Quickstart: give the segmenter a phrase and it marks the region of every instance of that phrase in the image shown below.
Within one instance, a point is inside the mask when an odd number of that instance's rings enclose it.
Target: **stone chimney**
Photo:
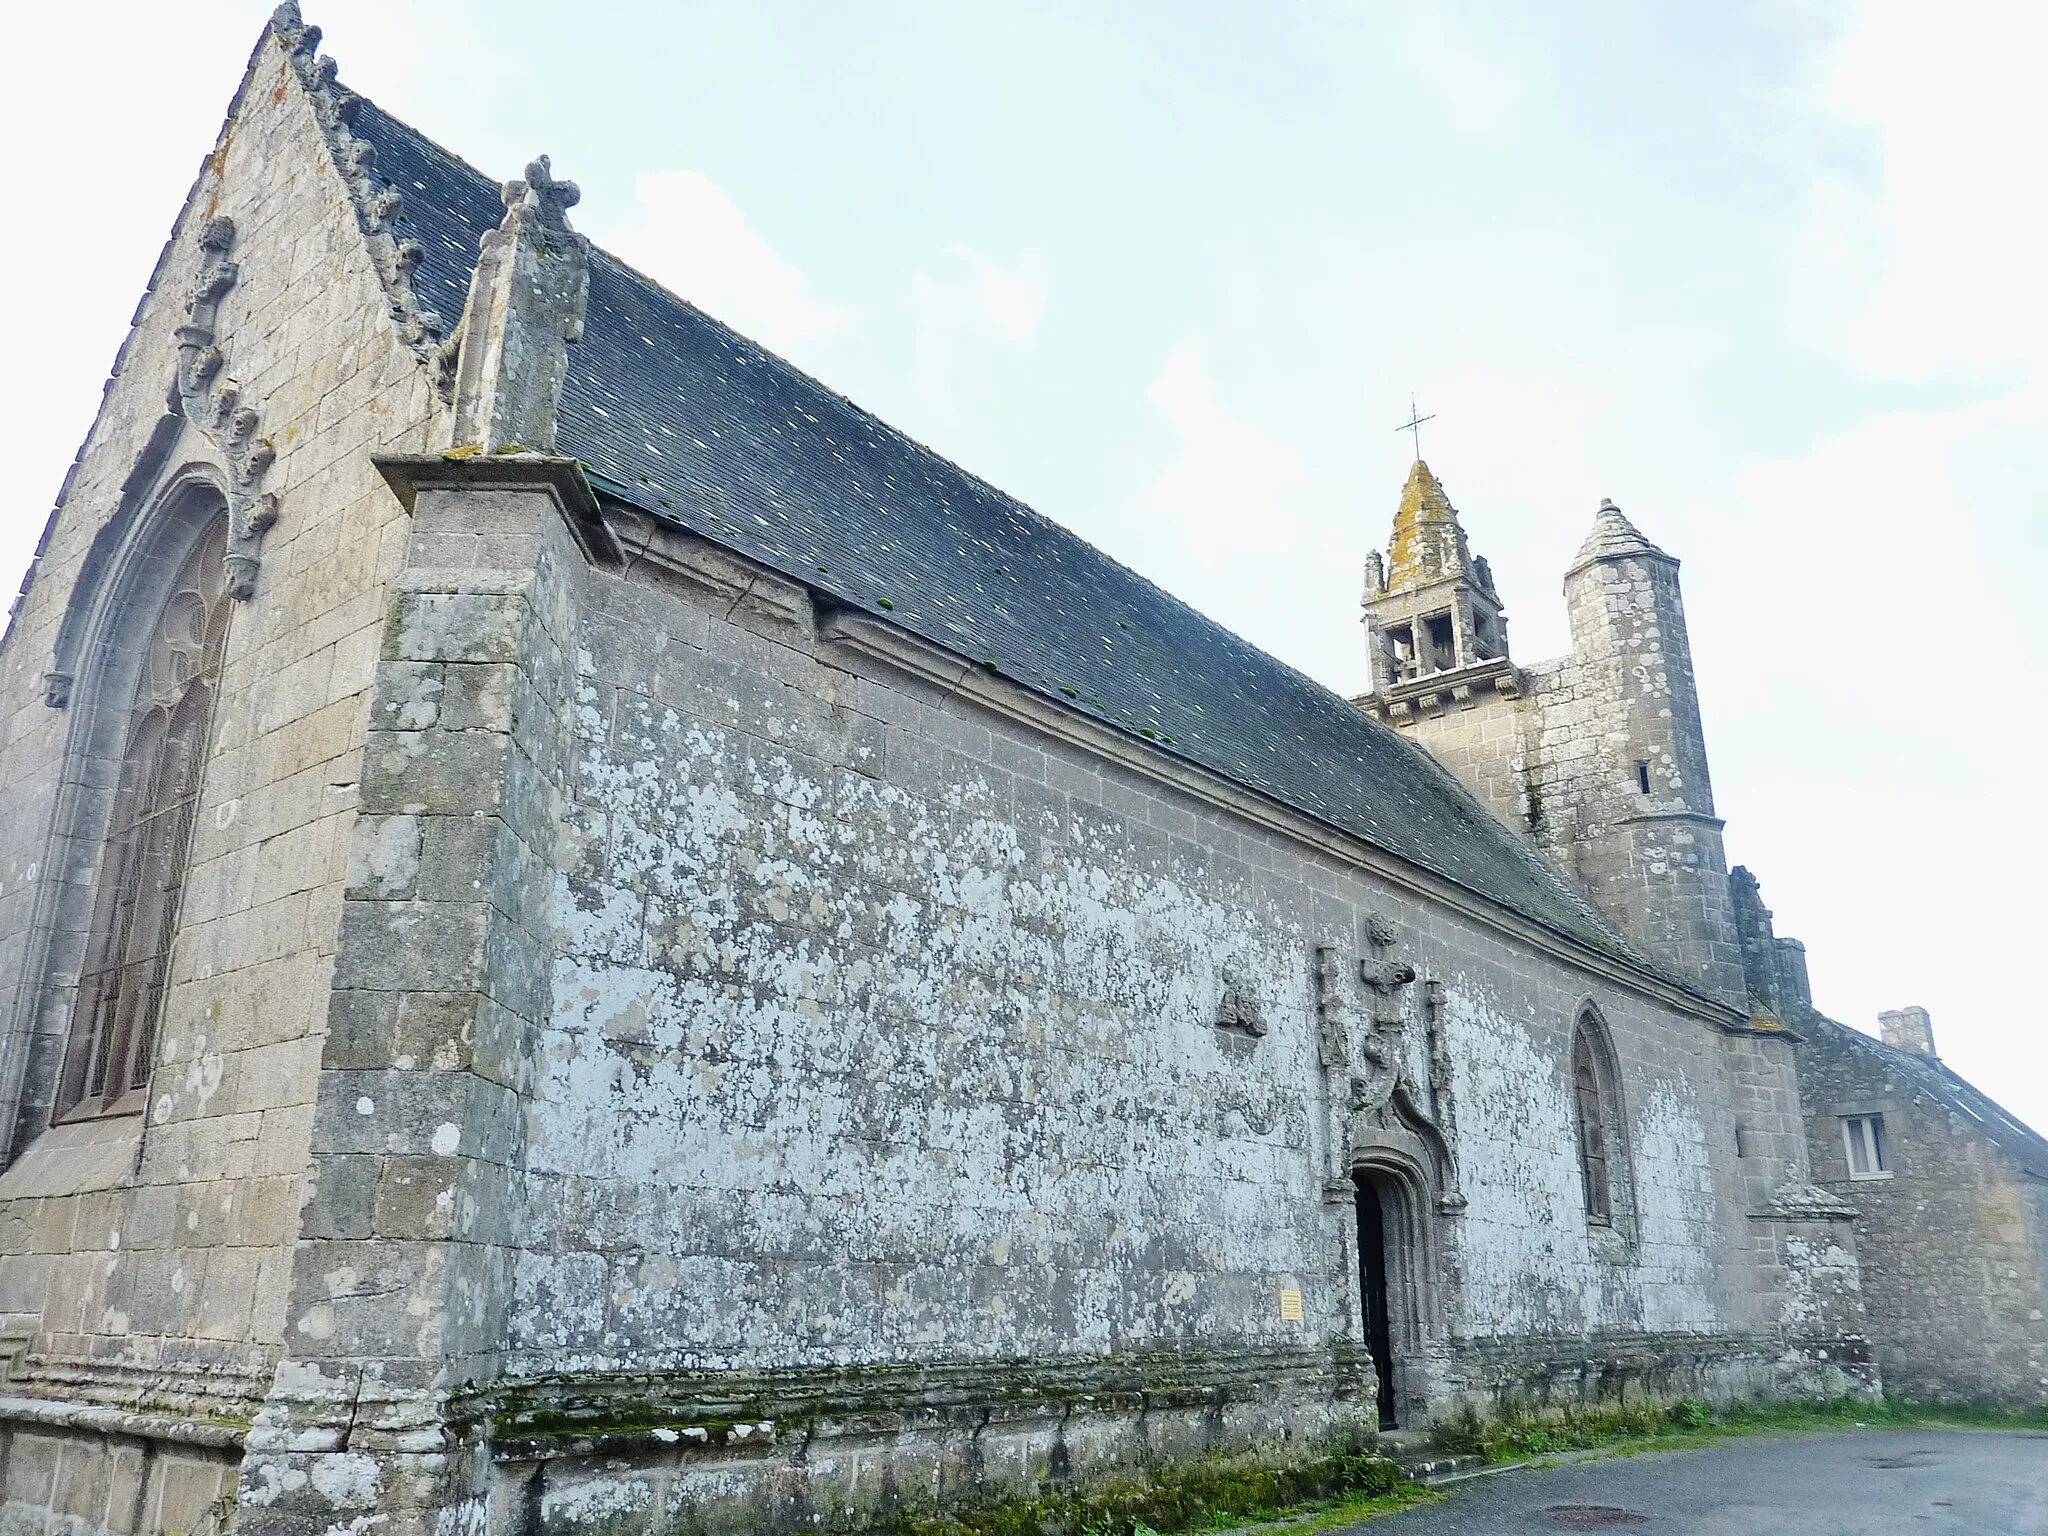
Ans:
[[[1925,1008],[1913,1006],[1881,1013],[1879,1019],[1882,1040],[1889,1046],[1933,1057],[1937,1055],[1933,1044],[1930,1015]]]

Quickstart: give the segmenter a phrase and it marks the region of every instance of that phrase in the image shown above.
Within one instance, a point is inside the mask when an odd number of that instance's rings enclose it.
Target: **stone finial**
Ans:
[[[1882,1039],[1888,1046],[1932,1057],[1937,1057],[1932,1038],[1930,1014],[1924,1007],[1910,1006],[1901,1009],[1881,1012],[1879,1018]]]
[[[581,196],[573,182],[554,180],[546,155],[529,164],[524,179],[505,182],[502,193],[506,211],[500,226],[484,236],[454,350],[452,447],[490,453],[555,452],[557,410],[567,369],[567,346],[581,339],[588,289],[588,240],[569,227],[566,214]]]

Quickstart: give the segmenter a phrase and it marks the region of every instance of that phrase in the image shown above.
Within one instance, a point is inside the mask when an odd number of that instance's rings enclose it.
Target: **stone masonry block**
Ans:
[[[506,730],[512,726],[512,691],[519,669],[509,662],[449,663],[443,667],[443,690],[440,703],[440,724],[448,730]]]
[[[350,896],[381,900],[409,897],[420,893],[424,819],[416,814],[367,814],[358,818],[348,857],[346,891]],[[449,818],[425,818],[429,828]]]
[[[337,988],[382,991],[435,991],[460,983],[483,987],[487,909],[475,902],[423,902],[352,900],[344,906],[334,984]]]
[[[514,1155],[520,1122],[519,1096],[470,1072],[383,1071],[325,1072],[320,1085],[321,1146],[316,1149],[323,1158],[343,1154],[453,1156],[458,1150],[465,1156],[506,1163]]]
[[[445,688],[445,664],[435,661],[384,661],[377,665],[375,694],[370,728],[381,731],[413,732],[426,730],[438,724],[441,698]]]
[[[372,732],[365,752],[362,807],[370,812],[450,815],[498,811],[505,799],[507,774],[512,762],[510,738],[499,733],[434,731],[430,732]]]
[[[399,594],[385,644],[386,660],[402,660],[483,663],[517,663],[520,659],[522,633],[528,617],[528,606],[522,593],[411,591]]]

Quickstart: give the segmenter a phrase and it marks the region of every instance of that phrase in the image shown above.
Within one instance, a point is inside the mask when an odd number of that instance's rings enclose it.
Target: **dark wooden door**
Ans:
[[[1382,1430],[1397,1428],[1389,1305],[1389,1257],[1387,1249],[1387,1221],[1380,1191],[1369,1177],[1358,1179],[1357,1200],[1362,1293],[1364,1302],[1366,1342],[1373,1359],[1378,1385],[1379,1423]]]

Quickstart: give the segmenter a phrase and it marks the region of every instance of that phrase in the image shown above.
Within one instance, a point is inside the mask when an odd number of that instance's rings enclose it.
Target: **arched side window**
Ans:
[[[169,951],[176,924],[231,606],[223,578],[227,519],[216,518],[184,559],[144,641],[99,871],[93,911],[56,1103],[61,1119],[141,1110],[168,976]]]
[[[1589,1008],[1581,1013],[1572,1035],[1571,1074],[1584,1203],[1589,1223],[1602,1226],[1614,1225],[1619,1192],[1625,1193],[1625,1170],[1621,1158],[1621,1120],[1612,1053],[1597,1015]]]

